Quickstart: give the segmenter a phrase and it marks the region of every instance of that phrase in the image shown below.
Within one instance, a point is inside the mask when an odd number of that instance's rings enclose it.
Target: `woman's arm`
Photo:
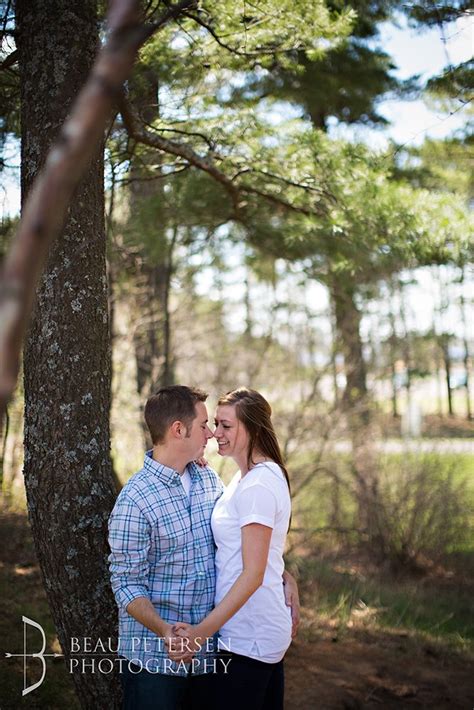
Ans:
[[[195,641],[202,644],[205,639],[213,636],[245,603],[260,586],[263,582],[268,556],[272,532],[272,528],[258,523],[251,523],[241,528],[242,552],[243,569],[229,591],[221,601],[202,622],[194,626],[180,622],[173,626],[173,632],[177,633],[181,629],[180,635],[189,639],[189,647],[192,648],[194,644],[197,651],[198,647]],[[179,654],[170,654],[170,657],[177,661]]]

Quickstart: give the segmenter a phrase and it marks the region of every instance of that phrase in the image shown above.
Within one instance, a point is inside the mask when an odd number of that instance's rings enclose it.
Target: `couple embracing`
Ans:
[[[243,387],[221,396],[216,409],[214,433],[209,427],[205,392],[178,385],[161,388],[146,404],[145,417],[154,448],[146,454],[143,468],[128,481],[119,495],[109,521],[110,563],[112,586],[119,609],[119,645],[125,710],[211,710],[215,709],[282,710],[284,685],[283,658],[297,627],[299,611],[296,583],[284,569],[283,552],[291,514],[289,480],[271,419],[271,407],[260,393]],[[207,441],[215,436],[220,455],[232,457],[239,469],[226,488],[216,473],[202,461]]]

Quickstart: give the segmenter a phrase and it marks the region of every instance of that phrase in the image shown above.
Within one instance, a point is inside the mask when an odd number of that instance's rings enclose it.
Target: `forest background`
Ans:
[[[50,646],[67,654],[71,636],[113,635],[114,606],[106,572],[105,522],[118,488],[138,467],[147,442],[141,414],[146,397],[162,384],[179,382],[203,386],[211,393],[210,410],[219,394],[242,383],[261,390],[273,404],[275,420],[292,476],[294,515],[287,562],[299,577],[303,603],[303,627],[290,659],[288,707],[342,707],[344,702],[462,706],[473,697],[467,671],[473,636],[472,436],[472,216],[472,151],[471,62],[450,63],[436,77],[398,79],[392,57],[380,46],[380,30],[389,22],[406,22],[420,31],[435,27],[444,39],[466,27],[467,3],[315,2],[267,2],[236,7],[234,3],[187,3],[143,45],[133,74],[120,96],[103,144],[72,204],[65,229],[51,250],[24,354],[24,381],[9,404],[2,449],[2,523],[5,541],[1,585],[8,604],[2,630],[10,652],[21,651],[21,614],[37,618],[48,630]],[[11,147],[20,140],[23,200],[93,62],[98,39],[105,41],[102,5],[89,0],[79,13],[68,0],[2,3],[2,169],[7,180]],[[423,99],[440,114],[464,116],[453,135],[398,144],[373,137],[387,128],[380,104],[389,97]],[[112,707],[117,698],[116,678],[66,673],[56,664],[29,707],[61,707],[75,703],[72,686],[83,707]],[[22,681],[21,662],[2,658],[3,707],[15,707]],[[170,3],[143,2],[144,25],[152,26]],[[2,218],[2,254],[6,253],[18,224],[15,215]],[[232,471],[208,447],[210,460],[226,480]],[[334,669],[346,658],[361,662],[334,679]],[[434,682],[432,665],[442,656],[444,674]]]

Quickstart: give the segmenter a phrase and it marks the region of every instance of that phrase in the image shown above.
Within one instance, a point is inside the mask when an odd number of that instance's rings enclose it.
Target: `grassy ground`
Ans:
[[[306,632],[310,641],[319,624],[325,624],[334,629],[334,635],[347,634],[351,628],[382,629],[399,632],[443,646],[446,650],[474,652],[474,554],[453,555],[446,559],[445,566],[438,565],[422,576],[405,575],[396,577],[373,566],[355,552],[351,553],[335,553],[331,556],[322,554],[300,561],[300,577],[305,609],[316,611],[313,619],[310,614]]]
[[[288,653],[286,710],[316,708],[396,708],[415,707],[460,709],[474,706],[474,686],[471,673],[474,636],[474,556],[472,552],[454,553],[424,576],[394,577],[369,563],[359,551],[321,548],[294,559],[299,571],[303,605],[303,619],[299,636]],[[0,708],[15,710],[22,707],[49,710],[76,710],[78,706],[69,676],[61,660],[48,660],[46,679],[39,689],[22,698],[23,674],[22,659],[4,658],[4,652],[21,653],[23,647],[22,614],[40,622],[45,629],[49,649],[59,651],[34,555],[27,521],[24,513],[3,513],[0,517],[0,592],[4,601],[0,624]],[[28,684],[39,678],[39,668],[33,664],[29,670]]]
[[[445,454],[432,460],[435,479],[440,469],[453,471],[454,482],[464,485],[464,502],[471,511],[470,524],[438,562],[417,573],[394,575],[391,569],[373,565],[354,537],[339,538],[317,535],[294,549],[293,561],[299,575],[303,607],[301,631],[288,653],[286,710],[316,708],[396,708],[415,707],[460,709],[474,707],[474,684],[471,673],[474,650],[474,544],[472,533],[474,502],[474,456]],[[47,710],[79,709],[70,677],[61,659],[48,659],[46,678],[41,687],[23,698],[23,658],[6,658],[5,653],[21,653],[23,649],[22,615],[40,622],[46,632],[48,651],[60,651],[44,593],[22,500],[12,499],[9,510],[0,511],[0,594],[3,601],[0,617],[0,709],[35,708]],[[308,528],[326,527],[334,500],[333,478],[322,475],[314,478],[296,502],[294,523]],[[354,500],[342,489],[338,501],[342,522],[349,525],[354,512]],[[342,453],[324,463],[333,471],[347,468],[349,458]],[[405,458],[399,454],[384,455],[384,469],[396,471]],[[39,679],[41,667],[33,658],[28,665],[28,685]],[[418,460],[415,454],[410,460],[416,466]],[[37,644],[32,631],[31,645]]]

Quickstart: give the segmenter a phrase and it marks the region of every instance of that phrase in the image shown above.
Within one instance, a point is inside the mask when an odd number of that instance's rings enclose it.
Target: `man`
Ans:
[[[146,454],[143,468],[129,480],[120,493],[109,521],[110,563],[112,586],[119,609],[120,654],[127,660],[121,664],[125,710],[146,710],[150,708],[174,710],[184,706],[188,710],[206,708],[209,695],[209,675],[214,669],[214,655],[211,642],[193,655],[191,672],[185,662],[175,663],[168,657],[165,639],[173,639],[173,624],[179,621],[198,623],[212,610],[215,590],[214,545],[210,522],[213,507],[223,490],[222,482],[211,468],[198,465],[194,462],[202,457],[208,440],[212,437],[205,404],[207,394],[198,389],[177,385],[162,388],[147,401],[145,415],[154,448]]]

